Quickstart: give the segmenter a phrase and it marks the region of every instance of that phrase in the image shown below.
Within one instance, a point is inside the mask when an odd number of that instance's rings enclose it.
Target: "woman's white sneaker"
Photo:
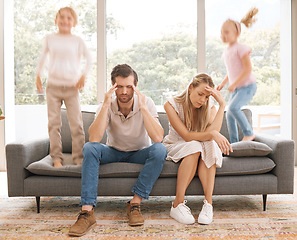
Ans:
[[[189,207],[185,205],[187,201],[185,200],[184,202],[179,204],[175,209],[173,206],[173,202],[170,212],[170,216],[176,220],[177,221],[184,224],[193,224],[195,223],[195,219],[191,213],[191,211]]]
[[[204,225],[210,224],[213,220],[213,206],[206,201],[208,200],[204,200],[204,204],[200,213],[198,217],[198,223],[201,224],[206,224]]]

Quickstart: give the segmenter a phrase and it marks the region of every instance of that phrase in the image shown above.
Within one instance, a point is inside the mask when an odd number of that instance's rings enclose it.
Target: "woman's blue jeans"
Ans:
[[[239,141],[238,137],[238,133],[237,124],[238,123],[243,132],[244,136],[251,136],[253,135],[253,131],[251,126],[248,121],[245,115],[241,110],[241,107],[245,105],[250,102],[250,101],[256,92],[257,88],[256,82],[247,86],[236,89],[235,90],[230,97],[228,109],[226,113],[226,117],[228,129],[229,134],[231,143],[237,142]]]
[[[96,142],[89,142],[84,145],[83,152],[84,158],[82,168],[82,179],[81,200],[80,205],[91,205],[96,206],[97,202],[97,192],[99,172],[99,168],[100,164],[105,164],[117,162],[122,162],[144,164],[137,181],[133,187],[131,192],[142,198],[148,199],[153,186],[155,182],[158,178],[162,170],[167,153],[166,147],[161,143],[156,143],[146,148],[136,151],[131,151],[127,152],[116,150],[115,148]]]

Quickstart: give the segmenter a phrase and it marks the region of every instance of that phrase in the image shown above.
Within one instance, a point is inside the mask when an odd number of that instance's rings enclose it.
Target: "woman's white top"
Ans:
[[[201,153],[201,158],[205,163],[205,165],[209,168],[215,164],[219,169],[222,165],[222,153],[220,149],[215,141],[205,141],[203,142],[194,140],[187,142],[177,133],[169,122],[169,134],[164,138],[163,143],[167,149],[167,156],[166,160],[171,160],[177,162],[189,155],[199,152]],[[173,98],[169,98],[168,101],[172,106],[176,112],[184,124],[185,124],[183,107],[181,103],[177,103]]]

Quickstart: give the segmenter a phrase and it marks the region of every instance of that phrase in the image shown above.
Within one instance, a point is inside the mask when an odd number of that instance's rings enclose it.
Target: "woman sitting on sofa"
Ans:
[[[165,138],[163,142],[166,147],[168,152],[167,159],[176,162],[181,161],[178,171],[176,192],[176,196],[171,208],[170,216],[181,223],[187,224],[191,224],[195,223],[195,219],[191,213],[190,208],[185,205],[186,201],[184,199],[186,190],[194,176],[198,167],[198,175],[202,185],[205,197],[204,204],[198,218],[198,223],[203,224],[211,224],[213,217],[212,196],[215,179],[216,167],[222,167],[222,152],[228,155],[232,149],[230,144],[226,138],[219,133],[223,121],[224,111],[226,103],[220,92],[214,89],[214,84],[210,76],[206,74],[199,74],[193,78],[193,80],[182,94],[176,97],[168,99],[164,106],[166,112],[170,123],[169,133]],[[218,102],[219,106],[218,111],[208,98],[211,96]]]

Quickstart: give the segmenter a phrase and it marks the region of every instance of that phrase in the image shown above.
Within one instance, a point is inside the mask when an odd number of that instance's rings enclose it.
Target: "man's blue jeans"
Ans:
[[[235,90],[230,97],[228,109],[226,113],[226,117],[228,129],[229,134],[231,143],[237,142],[239,141],[238,137],[238,133],[237,124],[238,123],[243,132],[244,136],[251,136],[253,135],[253,131],[245,115],[241,110],[241,107],[245,105],[250,102],[250,101],[256,92],[257,87],[255,83],[247,86],[236,89]]]
[[[103,144],[95,142],[89,142],[84,145],[83,152],[84,158],[82,168],[82,179],[81,200],[80,205],[91,205],[96,206],[97,202],[97,192],[99,172],[99,168],[100,164],[106,164],[116,162],[122,162],[144,164],[137,181],[133,187],[132,192],[141,198],[148,199],[153,186],[155,182],[158,178],[162,170],[167,153],[166,147],[161,143],[156,143],[146,148],[136,151],[124,152]]]

